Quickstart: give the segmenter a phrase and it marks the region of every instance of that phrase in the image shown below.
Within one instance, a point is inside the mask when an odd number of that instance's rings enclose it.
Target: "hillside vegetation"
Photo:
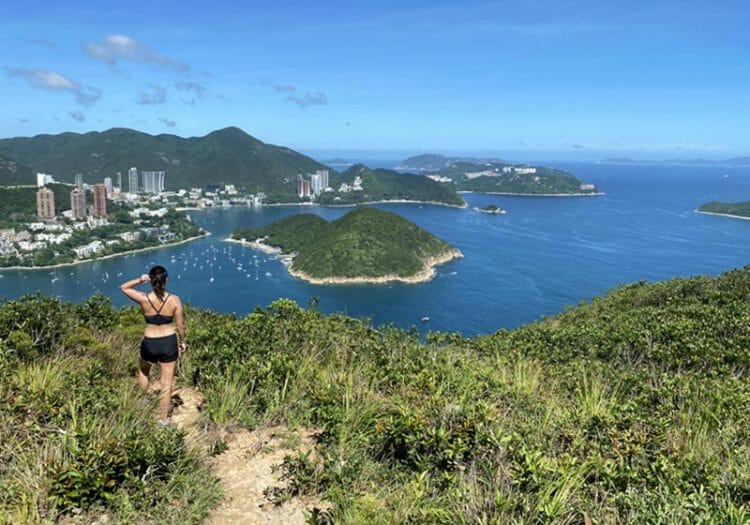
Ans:
[[[750,217],[750,201],[745,201],[733,203],[726,203],[717,201],[713,201],[701,206],[698,210],[700,212],[724,214],[742,217]]]
[[[466,206],[463,198],[453,189],[420,175],[406,174],[386,169],[372,169],[362,164],[356,164],[340,174],[332,173],[329,183],[333,189],[338,189],[342,183],[353,184],[356,178],[360,177],[362,191],[336,192],[328,192],[320,194],[316,199],[317,204],[353,204],[389,200],[407,200],[438,203],[456,206]]]
[[[482,164],[477,164],[465,162],[458,162],[438,171],[438,175],[451,178],[457,190],[493,193],[504,193],[534,195],[559,194],[574,194],[597,193],[597,188],[581,190],[583,182],[570,173],[552,168],[534,166],[535,173],[518,173],[514,171],[505,174],[502,168],[528,168],[532,166],[515,166],[501,162],[493,162]],[[488,175],[475,175],[479,173],[488,173]]]
[[[36,176],[34,171],[27,166],[3,155],[0,155],[0,185],[36,185]]]
[[[299,494],[317,494],[330,503],[330,509],[313,513],[311,523],[582,523],[587,515],[595,523],[650,523],[741,524],[750,521],[750,288],[750,267],[714,278],[700,277],[653,284],[635,283],[550,318],[520,328],[471,339],[454,334],[432,333],[423,343],[416,332],[373,326],[364,321],[302,308],[286,299],[242,317],[188,308],[188,351],[181,362],[179,382],[199,388],[206,397],[206,425],[259,427],[273,422],[321,428],[315,453],[289,456],[280,474],[291,482],[286,493],[269,495],[280,500]],[[31,297],[4,303],[0,309],[0,419],[4,435],[0,448],[0,521],[41,523],[65,516],[85,521],[105,511],[121,522],[196,523],[217,500],[215,484],[192,452],[183,448],[180,431],[158,430],[145,412],[154,404],[135,391],[130,381],[142,320],[134,308],[115,309],[98,297],[81,304],[62,304],[51,298]]]
[[[0,153],[38,171],[52,174],[58,181],[73,182],[76,173],[81,173],[87,183],[100,182],[105,177],[115,178],[117,172],[121,172],[126,188],[128,168],[134,166],[140,171],[167,171],[165,182],[167,189],[194,187],[204,187],[207,183],[234,184],[249,192],[265,191],[271,199],[283,197],[288,202],[296,201],[296,178],[298,174],[327,168],[326,166],[288,148],[266,144],[235,127],[229,127],[201,137],[183,138],[168,134],[152,135],[125,128],[114,128],[103,132],[75,133],[69,132],[55,135],[0,139]],[[0,178],[0,185],[8,184],[4,178]],[[27,183],[35,184],[31,178]]]
[[[281,249],[285,253],[295,253],[291,268],[316,278],[343,278],[397,276],[404,277],[412,276],[423,270],[426,259],[439,256],[453,250],[452,246],[407,220],[395,214],[370,207],[361,207],[349,212],[335,221],[328,222],[316,215],[304,214],[284,218],[266,227],[254,229],[237,229],[231,236],[235,239],[253,240],[265,237],[264,243]]]

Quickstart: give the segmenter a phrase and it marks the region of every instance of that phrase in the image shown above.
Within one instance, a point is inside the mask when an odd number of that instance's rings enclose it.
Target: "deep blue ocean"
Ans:
[[[559,163],[554,166],[569,170],[586,182],[596,183],[606,196],[572,198],[514,197],[464,193],[469,209],[424,205],[377,205],[381,208],[399,214],[459,248],[466,257],[439,267],[438,276],[428,283],[409,285],[316,286],[290,277],[281,262],[224,240],[237,226],[259,226],[294,213],[315,213],[329,220],[348,212],[349,208],[294,207],[228,208],[191,213],[191,217],[213,234],[207,238],[174,247],[50,270],[0,271],[0,299],[15,298],[35,290],[77,302],[99,290],[119,305],[127,302],[118,290],[119,283],[142,274],[155,263],[168,267],[171,289],[192,305],[243,315],[284,296],[306,306],[312,297],[318,298],[320,310],[370,318],[374,324],[392,323],[400,327],[457,332],[470,336],[513,327],[559,312],[619,285],[641,280],[651,281],[703,274],[714,275],[750,263],[750,221],[704,215],[693,212],[702,203],[713,200],[735,201],[750,200],[750,169],[629,166]],[[470,207],[496,204],[508,210],[507,215],[493,216],[473,212]],[[370,165],[387,167],[397,163],[379,161]]]

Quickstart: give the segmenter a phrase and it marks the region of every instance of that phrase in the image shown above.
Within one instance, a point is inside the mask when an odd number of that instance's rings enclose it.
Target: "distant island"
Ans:
[[[701,206],[695,211],[707,214],[725,216],[735,218],[750,219],[750,201],[745,201],[733,203],[725,203],[717,201],[712,201]]]
[[[436,172],[448,167],[453,164],[458,163],[483,164],[490,162],[504,162],[498,159],[485,159],[466,157],[452,157],[436,154],[423,154],[407,158],[401,162],[394,168],[398,170]]]
[[[706,167],[750,167],[750,157],[738,157],[722,160],[713,160],[697,158],[693,159],[673,159],[651,160],[636,160],[628,158],[608,158],[595,162],[596,164],[615,165],[650,165],[673,166]]]
[[[495,215],[501,214],[505,214],[508,212],[502,208],[495,205],[490,205],[483,207],[474,207],[473,210],[481,213]]]
[[[460,191],[465,191],[498,194],[529,196],[590,196],[601,195],[595,185],[583,182],[570,173],[553,168],[525,165],[512,165],[502,162],[489,162],[482,164],[463,162],[457,162],[432,174],[427,177]]]
[[[459,250],[396,214],[369,207],[359,207],[336,220],[329,222],[314,214],[300,214],[287,217],[261,228],[238,228],[232,233],[230,240],[246,243],[259,250],[282,255],[290,273],[294,276],[315,284],[387,283],[396,281],[410,283],[426,282],[436,274],[433,267],[463,256]]]

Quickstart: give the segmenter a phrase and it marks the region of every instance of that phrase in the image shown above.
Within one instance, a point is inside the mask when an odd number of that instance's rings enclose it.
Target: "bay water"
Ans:
[[[154,263],[167,266],[170,276],[169,288],[191,305],[242,315],[285,296],[305,306],[315,297],[321,310],[368,318],[376,325],[392,323],[399,327],[456,332],[471,336],[513,327],[554,314],[622,284],[643,280],[654,281],[680,276],[713,275],[750,263],[750,221],[705,215],[693,211],[703,203],[714,200],[733,201],[750,200],[750,169],[710,167],[632,166],[557,163],[555,167],[572,171],[583,181],[595,183],[606,195],[595,197],[521,197],[466,193],[467,209],[411,204],[380,204],[376,207],[396,213],[461,249],[465,257],[440,266],[434,280],[419,284],[314,286],[289,276],[280,260],[224,240],[237,227],[260,226],[295,213],[315,213],[331,221],[351,209],[309,206],[235,207],[190,212],[192,219],[212,233],[208,237],[185,244],[60,268],[39,270],[0,270],[0,299],[11,299],[37,291],[77,302],[99,291],[119,305],[129,302],[117,289],[122,282],[146,272]],[[509,210],[506,215],[487,215],[471,210],[491,203]],[[397,164],[380,161],[381,167]]]

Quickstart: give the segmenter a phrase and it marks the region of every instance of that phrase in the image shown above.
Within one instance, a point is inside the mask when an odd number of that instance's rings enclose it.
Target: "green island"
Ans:
[[[430,175],[435,180],[451,185],[459,191],[538,196],[584,196],[600,194],[595,185],[585,183],[570,173],[553,168],[523,165],[513,165],[502,162],[494,161],[481,164],[465,162],[457,162]]]
[[[254,247],[268,251],[274,249],[287,256],[288,269],[292,275],[316,284],[379,283],[398,281],[414,283],[428,280],[434,276],[434,266],[441,264],[462,256],[460,251],[396,214],[369,207],[358,207],[336,220],[328,222],[316,215],[308,214],[291,215],[262,228],[239,228],[232,233],[232,240],[248,242]]]
[[[331,177],[332,191],[326,191],[316,196],[315,203],[323,205],[349,205],[385,201],[421,202],[463,207],[467,206],[464,199],[453,189],[421,175],[406,174],[386,169],[372,169],[362,164],[356,164],[342,173],[334,173]]]
[[[701,213],[722,215],[740,218],[750,218],[750,201],[745,201],[733,203],[727,203],[716,201],[712,201],[699,207],[697,211]]]
[[[71,264],[121,254],[179,243],[206,234],[186,214],[160,205],[150,204],[137,208],[109,200],[107,218],[90,217],[86,220],[75,220],[60,215],[55,220],[41,221],[36,217],[36,187],[0,187],[0,268],[47,268],[52,266]],[[48,184],[47,188],[52,191],[56,203],[70,202],[71,187],[63,184]]]
[[[479,208],[480,207],[474,207],[473,210],[481,213],[493,215],[506,214],[507,212],[506,210],[493,204],[490,205]]]
[[[159,427],[151,414],[157,402],[134,387],[135,355],[144,322],[136,307],[115,308],[101,295],[78,304],[38,295],[0,303],[0,521],[8,523],[105,523],[183,523],[199,523],[218,506],[227,490],[211,465],[233,451],[242,432],[260,436],[271,429],[291,436],[281,445],[279,473],[284,483],[271,486],[256,506],[297,502],[309,511],[309,523],[698,523],[745,524],[750,518],[750,302],[750,266],[720,275],[627,285],[557,315],[521,327],[471,339],[448,333],[430,333],[423,342],[416,331],[372,324],[340,314],[326,315],[283,298],[244,317],[187,307],[188,346],[177,379],[179,392],[198,391],[203,400],[196,425],[174,429]],[[313,449],[305,451],[291,429],[315,434]]]

